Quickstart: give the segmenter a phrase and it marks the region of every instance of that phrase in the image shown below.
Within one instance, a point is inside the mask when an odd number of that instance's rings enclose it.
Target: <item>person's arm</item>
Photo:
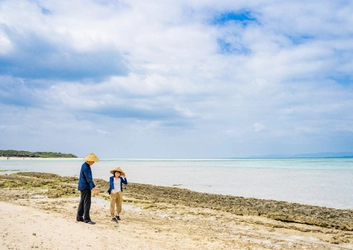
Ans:
[[[92,173],[90,168],[86,168],[86,170],[84,172],[85,177],[89,185],[91,190],[92,190],[94,195],[98,195],[99,193],[98,189],[96,187],[92,177]]]
[[[115,194],[113,193],[115,193],[114,187],[115,189],[114,184],[114,176],[111,176],[110,179],[110,187],[111,193]]]
[[[112,188],[112,179],[113,178],[109,177],[109,184],[108,191],[107,189],[108,194],[111,194]]]
[[[121,179],[120,186],[122,193],[123,191],[123,185],[121,184],[123,184],[127,185],[127,181],[126,176],[122,177],[121,175],[120,177],[120,181]]]
[[[121,182],[126,185],[128,184],[127,179],[125,176],[123,177],[119,177],[121,178]]]

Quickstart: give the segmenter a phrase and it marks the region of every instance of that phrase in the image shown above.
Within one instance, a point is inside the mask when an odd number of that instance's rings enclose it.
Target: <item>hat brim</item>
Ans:
[[[123,171],[119,168],[115,168],[117,169],[110,170],[110,173],[114,175],[115,172],[121,172],[119,173],[123,176],[126,176],[124,172],[125,171]]]

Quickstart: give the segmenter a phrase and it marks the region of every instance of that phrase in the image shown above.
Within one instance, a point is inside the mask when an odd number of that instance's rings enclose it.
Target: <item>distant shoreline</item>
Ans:
[[[40,160],[78,160],[82,161],[82,158],[60,158],[62,157],[56,158],[51,158],[35,157],[2,157],[1,155],[0,160],[31,160],[35,161]]]
[[[40,151],[34,152],[22,150],[15,150],[9,149],[7,150],[0,150],[0,157],[6,157],[7,159],[12,157],[23,158],[77,158],[77,156],[73,154],[68,153],[54,152],[38,152]]]

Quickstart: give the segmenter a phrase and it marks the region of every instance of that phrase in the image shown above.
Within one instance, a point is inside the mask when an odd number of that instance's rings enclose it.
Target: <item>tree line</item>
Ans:
[[[31,152],[27,151],[11,150],[0,150],[0,156],[3,157],[20,157],[39,158],[78,158],[76,155],[72,154],[67,154],[59,152]]]

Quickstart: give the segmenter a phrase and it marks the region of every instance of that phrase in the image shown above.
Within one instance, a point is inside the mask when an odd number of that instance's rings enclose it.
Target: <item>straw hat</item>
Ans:
[[[87,156],[83,158],[86,162],[88,161],[97,162],[101,160],[93,153],[92,153]]]
[[[116,168],[112,170],[110,170],[110,173],[114,175],[116,171],[117,172],[120,172],[122,176],[126,176],[123,170],[119,167],[117,168]]]

